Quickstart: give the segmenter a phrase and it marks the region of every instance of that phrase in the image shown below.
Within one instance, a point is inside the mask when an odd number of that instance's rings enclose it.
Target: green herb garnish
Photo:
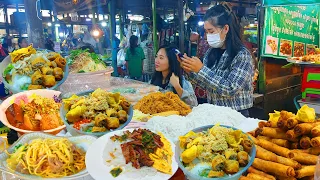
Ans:
[[[6,68],[5,67],[4,74],[3,73],[4,77],[9,74],[10,74],[10,73],[14,67],[13,64],[10,63]]]
[[[20,145],[16,145],[14,148],[14,152],[16,152],[21,146],[22,148],[22,144],[18,144]]]
[[[29,84],[26,84],[22,86],[19,88],[22,90],[28,90],[29,86]]]
[[[210,169],[204,169],[199,175],[203,177],[208,177],[208,175],[210,171]]]
[[[85,71],[83,70],[79,70],[78,73],[85,73]]]
[[[113,177],[117,177],[122,173],[122,169],[119,167],[115,168],[113,168],[110,172]]]

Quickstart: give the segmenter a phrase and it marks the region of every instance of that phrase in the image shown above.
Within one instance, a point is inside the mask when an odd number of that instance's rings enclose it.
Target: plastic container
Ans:
[[[180,148],[179,141],[178,141],[176,145],[176,154],[175,152],[176,159],[178,163],[179,167],[183,172],[188,180],[238,180],[243,173],[247,171],[247,170],[252,164],[256,155],[256,149],[255,145],[251,150],[250,154],[249,152],[250,160],[246,167],[240,168],[240,171],[235,174],[227,176],[228,177],[212,178],[208,178],[202,177],[193,173],[192,173],[185,168],[180,159],[181,159],[180,156],[182,152]],[[192,130],[194,132],[200,132],[205,131],[213,127],[215,125],[207,125],[209,126],[205,126],[197,128]],[[222,127],[231,128],[235,130],[239,130],[237,129],[229,126],[219,125]]]
[[[11,62],[11,58],[12,57],[8,56],[0,63],[0,66],[1,80],[5,87],[6,88],[11,92],[14,94],[21,92],[23,92],[27,90],[23,90],[17,91],[13,90],[12,85],[8,84],[6,80],[4,79],[3,75],[4,71],[6,68]],[[63,70],[64,72],[64,76],[62,80],[61,81],[57,81],[55,86],[54,86],[50,88],[45,88],[51,90],[55,90],[61,85],[65,82],[68,77],[69,73],[69,68],[67,64],[66,65]],[[36,50],[38,51],[42,51],[44,50],[38,49]]]
[[[90,135],[99,137],[104,135],[110,132],[122,129],[129,124],[132,119],[133,115],[133,108],[131,105],[130,107],[128,115],[128,120],[123,124],[122,124],[116,129],[104,132],[99,132],[95,133],[89,132],[84,132],[76,129],[71,125],[68,122],[66,118],[67,111],[66,110],[64,107],[64,103],[61,107],[60,111],[60,115],[66,127],[68,132],[73,136],[84,135]],[[83,96],[88,95],[94,91],[89,91],[85,92],[76,94],[79,96]]]

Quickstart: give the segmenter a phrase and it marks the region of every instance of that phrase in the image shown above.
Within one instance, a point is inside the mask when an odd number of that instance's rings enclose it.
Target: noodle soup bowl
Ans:
[[[66,115],[68,112],[66,108],[64,102],[60,110],[60,115],[65,125],[67,130],[70,134],[74,136],[81,135],[92,135],[98,137],[100,137],[108,133],[122,129],[128,125],[132,119],[133,115],[133,107],[131,104],[128,113],[128,117],[126,122],[120,125],[118,128],[105,131],[106,132],[87,132],[79,130],[73,127],[73,125],[69,123],[66,117]],[[95,91],[92,90],[84,92],[75,94],[78,96],[86,96]]]
[[[3,124],[9,128],[14,130],[18,132],[20,135],[28,133],[39,132],[48,133],[54,135],[58,134],[61,131],[66,127],[64,124],[60,126],[53,129],[46,130],[40,131],[35,131],[18,128],[10,124],[8,120],[6,115],[6,111],[8,108],[8,107],[12,105],[16,99],[25,99],[34,95],[38,95],[42,97],[48,98],[59,97],[61,93],[60,91],[50,90],[44,89],[40,89],[38,90],[31,90],[23,92],[18,93],[11,96],[2,102],[0,106],[0,120]]]
[[[181,156],[183,150],[180,148],[179,141],[176,144],[176,150],[175,157],[176,155],[176,160],[178,163],[179,167],[183,172],[187,178],[189,180],[238,180],[244,172],[248,171],[247,170],[252,164],[256,155],[256,148],[254,144],[253,146],[250,153],[248,153],[249,155],[249,160],[248,164],[244,167],[240,167],[240,169],[237,173],[230,175],[225,175],[224,177],[214,178],[209,178],[198,175],[205,169],[209,168],[206,164],[198,166],[197,170],[195,170],[195,166],[192,170],[192,172],[185,167],[182,161]],[[202,132],[212,128],[215,125],[209,125],[190,130],[196,133]],[[230,128],[228,129],[239,130],[233,127],[223,125],[220,125],[221,127]],[[248,139],[252,140],[249,136]],[[210,162],[210,167],[211,169],[211,164]],[[195,159],[193,162],[196,161]]]
[[[5,174],[13,175],[15,178],[27,180],[44,179],[63,179],[68,180],[81,178],[89,176],[88,172],[86,168],[76,174],[60,178],[43,178],[38,176],[26,174],[21,173],[12,169],[7,165],[6,161],[9,157],[7,153],[4,153],[0,154],[0,171],[7,173]],[[22,136],[13,144],[7,149],[8,153],[12,153],[14,152],[16,147],[19,146],[30,143],[31,142],[36,139],[55,139],[62,138],[48,134],[42,133],[29,133],[31,134],[26,134]],[[66,138],[74,144],[85,152],[89,149],[89,147],[92,143],[96,141],[97,137],[91,136],[85,135],[87,136],[66,137]]]

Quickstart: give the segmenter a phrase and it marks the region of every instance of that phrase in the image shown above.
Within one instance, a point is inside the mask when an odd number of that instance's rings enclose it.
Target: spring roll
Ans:
[[[252,141],[249,139],[244,139],[246,140],[242,140],[241,145],[242,145],[244,150],[249,153],[250,153],[253,146],[254,146],[253,141]]]
[[[316,166],[314,165],[312,166],[304,166],[300,169],[296,171],[296,176],[297,178],[301,178],[311,176],[313,176],[315,172]]]
[[[238,179],[241,180],[254,180],[254,179],[244,176],[242,176]]]
[[[298,162],[291,159],[280,156],[277,155],[259,146],[256,146],[256,157],[267,161],[270,161],[282,164],[284,165],[294,167],[292,168],[297,169],[301,168],[301,166]]]
[[[284,119],[280,118],[277,123],[277,127],[284,130],[287,130],[287,120],[289,119]]]
[[[248,172],[247,177],[257,180],[272,180],[268,178],[260,175],[259,174],[249,173]]]
[[[247,134],[252,140],[254,144],[258,144],[258,142],[259,140],[255,138],[255,137],[250,134],[247,133]]]
[[[247,152],[245,151],[240,151],[239,153],[238,151],[237,158],[237,159],[239,163],[240,167],[244,167],[248,164],[249,160],[249,156]]]
[[[315,127],[311,130],[312,137],[316,137],[320,136],[320,125],[319,125]]]
[[[269,141],[271,141],[272,138],[265,136],[259,136],[261,135],[257,136],[258,141],[259,139],[263,139]]]
[[[276,180],[276,178],[275,177],[264,172],[256,169],[252,167],[249,167],[247,171],[249,172],[247,173],[251,173],[258,174],[267,178],[271,179],[272,180]]]
[[[310,137],[306,136],[303,136],[300,140],[300,147],[303,149],[307,149],[311,147],[311,141]]]
[[[293,153],[288,149],[284,147],[279,146],[271,142],[264,140],[265,139],[261,139],[258,141],[258,145],[265,149],[275,153],[281,156],[289,158],[293,158],[294,154],[295,153]]]
[[[277,124],[278,120],[277,121],[273,120],[275,121],[271,121],[269,120],[266,125],[265,127],[277,128]]]
[[[315,137],[311,139],[311,143],[312,147],[320,147],[320,137]]]
[[[278,128],[262,127],[264,128],[258,128],[257,133],[259,135],[265,136],[276,139],[287,139],[286,137],[286,133],[282,129]]]
[[[292,150],[294,152],[299,152],[306,153],[319,156],[320,154],[320,147],[310,147],[312,148],[302,150],[298,149]]]
[[[296,143],[291,143],[290,149],[299,149],[300,147],[300,146],[299,142],[294,142]]]
[[[294,117],[292,117],[287,120],[287,124],[286,125],[287,129],[292,129],[299,123],[297,119]]]
[[[257,170],[258,169],[267,173],[271,173],[277,175],[287,177],[294,177],[295,175],[295,171],[292,167],[283,165],[284,164],[274,163],[276,162],[267,161],[257,158],[255,158],[253,164],[253,168],[254,166]]]
[[[292,159],[302,164],[307,165],[316,165],[318,158],[318,156],[313,155],[305,153],[298,152],[294,152],[294,157]]]
[[[296,180],[296,178],[294,177],[287,177],[277,176],[277,179],[280,180]]]
[[[295,126],[294,130],[297,135],[305,135],[310,134],[312,129],[317,126],[320,125],[320,122],[316,122],[314,123],[302,123]]]
[[[314,176],[309,176],[307,177],[301,178],[301,180],[314,180]]]
[[[288,140],[280,139],[271,139],[271,142],[278,145],[279,146],[287,148],[290,148],[290,142]]]
[[[287,139],[294,142],[298,141],[298,139],[296,139],[300,136],[297,134],[296,134],[294,130],[288,130],[286,133],[286,135]]]
[[[258,126],[259,128],[268,127],[267,125],[267,121],[260,121],[258,124]]]

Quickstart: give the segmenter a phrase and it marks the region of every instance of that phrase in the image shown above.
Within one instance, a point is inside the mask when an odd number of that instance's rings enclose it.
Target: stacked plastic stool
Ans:
[[[302,81],[302,90],[301,88],[302,94],[302,100],[305,101],[307,97],[314,98],[319,98],[320,100],[320,67],[305,67],[304,69]]]

